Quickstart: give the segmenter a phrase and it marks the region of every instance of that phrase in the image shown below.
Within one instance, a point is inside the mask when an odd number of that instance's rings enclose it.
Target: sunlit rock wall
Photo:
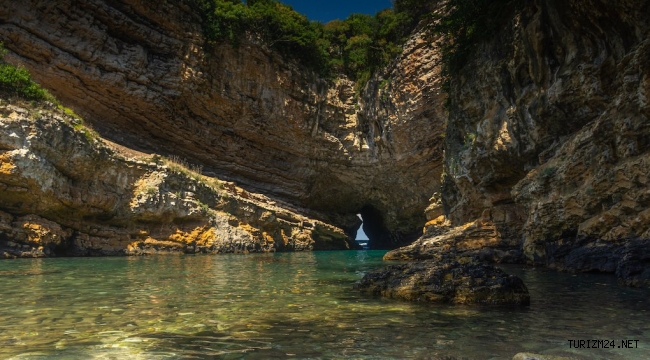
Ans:
[[[228,43],[207,45],[202,33],[199,10],[194,1],[123,0],[108,2],[100,0],[63,1],[30,0],[6,2],[0,10],[0,39],[10,51],[9,60],[26,66],[38,81],[83,116],[101,134],[122,145],[163,154],[177,154],[195,164],[203,165],[204,172],[232,181],[249,190],[324,213],[327,221],[351,231],[358,223],[354,215],[367,205],[381,214],[378,226],[385,246],[393,247],[417,236],[424,221],[423,211],[432,193],[438,188],[442,165],[442,135],[445,123],[437,64],[437,49],[418,33],[407,42],[403,55],[379,77],[375,78],[361,95],[355,93],[355,84],[343,78],[327,81],[270,51],[253,38],[244,39],[237,48]]]

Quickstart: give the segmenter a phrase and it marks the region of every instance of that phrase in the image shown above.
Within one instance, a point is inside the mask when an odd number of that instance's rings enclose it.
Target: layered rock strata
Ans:
[[[612,272],[628,285],[650,284],[650,219],[649,215],[650,173],[650,112],[647,95],[650,91],[650,46],[649,39],[650,3],[637,0],[614,2],[595,0],[566,1],[538,0],[524,5],[514,13],[510,22],[494,39],[478,46],[475,54],[461,71],[451,78],[449,117],[445,147],[445,173],[442,193],[432,200],[429,219],[443,224],[445,218],[434,220],[436,216],[445,215],[454,231],[445,237],[424,236],[418,243],[394,257],[426,258],[454,243],[462,253],[468,242],[475,244],[485,256],[495,261],[512,261],[513,254],[522,253],[520,261],[571,271]],[[477,238],[476,231],[467,231],[466,226],[478,223],[491,230]]]
[[[263,196],[250,193],[229,183],[203,176],[183,166],[157,157],[127,158],[108,146],[92,131],[85,128],[77,118],[68,115],[50,104],[34,108],[30,103],[18,104],[3,97],[0,101],[0,257],[35,257],[65,255],[135,255],[157,253],[206,253],[292,251],[319,249],[349,249],[356,245],[343,230],[281,207]]]
[[[356,84],[344,78],[326,81],[294,63],[281,58],[251,36],[235,48],[229,43],[207,44],[202,34],[200,11],[194,0],[171,1],[95,0],[73,1],[28,0],[7,2],[0,10],[0,38],[10,51],[8,59],[26,66],[37,80],[80,114],[102,135],[122,145],[163,154],[176,154],[194,164],[201,164],[205,173],[235,182],[246,189],[320,212],[325,220],[352,232],[358,224],[355,214],[364,211],[371,217],[371,246],[390,248],[413,240],[419,233],[429,197],[439,187],[442,168],[442,136],[445,124],[443,104],[445,95],[441,93],[437,49],[420,33],[408,40],[403,54],[383,75],[372,80],[360,97],[355,92]]]
[[[483,219],[452,228],[447,225],[428,226],[425,230],[425,234],[415,242],[410,245],[387,252],[384,256],[384,260],[414,261],[421,260],[434,260],[439,261],[446,257],[469,257],[486,262],[509,263],[518,263],[522,256],[519,242],[512,240],[507,243],[491,221]]]
[[[521,4],[494,39],[478,44],[468,63],[450,78],[448,115],[445,109],[438,44],[421,29],[406,42],[403,53],[390,67],[375,76],[358,96],[355,84],[343,78],[327,81],[268,50],[251,35],[236,48],[227,43],[207,45],[201,33],[199,10],[193,1],[74,0],[9,2],[0,9],[0,38],[10,50],[8,60],[25,65],[39,81],[88,119],[99,132],[120,144],[164,154],[175,154],[247,189],[310,210],[310,215],[351,233],[359,223],[354,214],[360,212],[369,220],[366,231],[376,247],[395,247],[421,235],[421,224],[428,220],[423,237],[411,247],[388,254],[388,258],[428,259],[449,253],[494,261],[523,262],[573,271],[615,272],[628,285],[650,284],[650,219],[649,210],[650,127],[647,97],[650,90],[649,2],[640,0],[536,0]],[[13,223],[30,212],[10,212],[2,224]]]

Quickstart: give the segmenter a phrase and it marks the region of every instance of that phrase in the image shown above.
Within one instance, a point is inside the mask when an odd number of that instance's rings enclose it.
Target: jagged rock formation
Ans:
[[[527,305],[531,302],[528,290],[521,279],[515,276],[507,274],[494,266],[480,262],[468,257],[462,258],[442,257],[434,261],[430,260],[389,266],[384,269],[368,272],[358,284],[359,290],[366,293],[392,298],[412,301],[463,304],[506,305]]]
[[[348,249],[355,246],[343,230],[279,207],[261,196],[249,193],[230,184],[202,177],[175,164],[157,164],[154,159],[139,159],[125,158],[107,146],[76,119],[53,107],[25,108],[0,97],[0,252],[0,257],[35,257],[59,255],[132,255],[158,253],[209,253],[287,251],[321,249]]]
[[[503,247],[514,244],[523,250],[523,261],[568,270],[614,272],[628,284],[650,283],[650,271],[647,266],[650,255],[649,187],[650,161],[650,114],[647,97],[650,87],[649,2],[635,0],[614,2],[595,0],[568,1],[537,0],[522,7],[496,39],[479,47],[476,54],[457,76],[452,79],[450,93],[451,107],[445,147],[445,177],[441,199],[453,227],[480,219],[491,222]]]
[[[373,233],[371,247],[391,247],[411,241],[419,235],[429,197],[438,188],[442,165],[442,143],[445,121],[436,49],[420,34],[415,36],[406,44],[404,53],[383,77],[375,78],[360,97],[355,94],[353,82],[343,79],[327,82],[270,51],[253,38],[243,40],[237,48],[226,42],[208,47],[203,37],[199,11],[194,1],[140,1],[124,0],[108,2],[100,0],[64,1],[29,0],[20,2],[6,2],[0,10],[0,37],[11,52],[8,58],[27,67],[37,80],[80,114],[102,135],[120,144],[163,154],[176,154],[192,163],[202,165],[205,173],[235,182],[250,191],[261,193],[326,214],[324,219],[351,232],[359,225],[355,214],[361,211],[371,218],[367,232]]]
[[[469,257],[488,262],[518,263],[521,258],[520,243],[515,240],[502,238],[493,222],[488,219],[481,219],[453,228],[447,225],[433,225],[427,226],[422,237],[410,245],[387,252],[384,256],[384,260],[398,260],[403,261],[439,259],[443,256]]]

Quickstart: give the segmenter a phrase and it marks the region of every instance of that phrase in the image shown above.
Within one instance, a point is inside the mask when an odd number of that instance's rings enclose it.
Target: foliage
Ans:
[[[382,10],[374,16],[353,14],[344,20],[335,20],[326,24],[310,21],[304,16],[294,11],[291,7],[276,0],[248,0],[244,3],[240,0],[199,0],[204,8],[204,30],[209,42],[228,40],[237,45],[241,37],[247,32],[258,34],[267,44],[287,57],[293,58],[325,77],[343,73],[362,86],[378,68],[385,66],[401,52],[401,46],[408,35],[423,17],[432,16],[434,33],[443,35],[443,72],[448,76],[458,72],[463,67],[478,44],[495,36],[517,7],[523,4],[524,0],[393,0],[393,9]],[[437,15],[432,15],[433,8],[438,8]]]
[[[82,123],[83,123],[83,119],[70,108],[64,106],[58,103],[57,108],[62,111],[67,115],[74,118],[75,119]],[[57,103],[56,99],[52,102]]]
[[[394,11],[398,13],[404,14],[405,19],[405,23],[409,23],[412,25],[417,22],[423,17],[429,14],[433,6],[442,1],[440,0],[392,0]]]
[[[28,71],[22,67],[16,67],[4,61],[4,56],[6,52],[2,43],[0,43],[0,90],[9,94],[18,96],[28,100],[33,100],[37,101],[46,100],[52,100],[53,98],[48,92],[33,81]]]
[[[384,66],[401,53],[401,45],[411,29],[405,26],[405,14],[386,9],[373,16],[358,14],[353,14],[344,21],[337,20],[324,24],[324,41],[329,45],[328,52],[330,59],[329,64],[333,72],[345,74],[353,80],[358,81],[359,85],[363,85],[377,69]]]
[[[260,35],[267,44],[282,54],[299,59],[308,67],[319,70],[326,68],[327,55],[319,41],[322,26],[315,22],[311,22],[304,16],[294,11],[290,6],[282,4],[274,0],[248,0],[245,4],[239,0],[199,0],[203,6],[204,14],[204,31],[208,41],[228,40],[237,46],[245,31]]]
[[[93,140],[100,138],[100,135],[92,129],[86,125],[79,119],[77,119],[78,122],[73,125],[73,128],[77,131],[83,133],[83,134],[88,142],[91,143],[95,141]]]
[[[388,9],[382,11],[373,16],[358,14],[353,14],[344,20],[335,20],[326,24],[310,21],[304,16],[296,12],[289,6],[274,0],[249,0],[244,3],[239,0],[200,0],[204,10],[204,31],[209,42],[228,40],[236,46],[245,32],[257,34],[271,47],[288,57],[293,58],[326,77],[338,74],[344,74],[362,84],[366,81],[377,68],[384,66],[401,52],[401,45],[413,26],[413,17],[405,11],[398,12]]]
[[[216,190],[219,190],[223,188],[223,183],[217,178],[206,176],[202,174],[203,168],[201,165],[192,165],[178,156],[177,155],[173,155],[168,158],[163,157],[157,154],[155,154],[148,160],[157,164],[166,166],[173,172],[182,174],[198,182],[199,183]]]
[[[2,43],[0,43],[0,91],[10,95],[17,96],[24,99],[37,102],[44,101],[48,101],[56,105],[58,109],[67,115],[75,119],[73,122],[73,128],[77,131],[82,132],[86,138],[88,142],[92,142],[100,136],[82,121],[84,120],[71,109],[62,105],[57,99],[46,90],[32,80],[30,73],[24,68],[14,66],[5,62],[4,59],[6,52]],[[41,113],[38,110],[33,113],[39,118]]]

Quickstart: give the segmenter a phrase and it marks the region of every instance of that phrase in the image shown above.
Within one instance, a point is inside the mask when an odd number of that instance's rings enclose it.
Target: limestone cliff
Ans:
[[[303,214],[321,221],[328,234],[353,233],[359,222],[354,215],[360,211],[370,224],[366,230],[377,247],[394,247],[417,238],[426,219],[425,233],[414,245],[388,254],[388,258],[434,258],[444,251],[491,261],[525,262],[568,270],[614,272],[629,285],[650,283],[650,185],[650,129],[647,96],[650,86],[650,3],[642,0],[539,0],[522,2],[494,39],[478,44],[468,63],[450,77],[448,95],[442,91],[439,39],[432,39],[424,25],[407,40],[402,54],[372,79],[358,96],[354,83],[344,78],[325,80],[271,51],[252,34],[235,47],[226,42],[205,46],[198,9],[191,0],[29,1],[4,3],[0,10],[0,38],[10,51],[9,61],[26,65],[38,81],[81,114],[102,135],[116,143],[147,152],[178,156],[202,167],[204,174],[238,183],[245,191],[266,194],[278,204],[292,204]],[[26,211],[14,211],[3,227],[15,231]],[[227,212],[238,218],[239,203],[233,203]],[[208,206],[222,206],[214,194]],[[132,176],[134,185],[142,176]],[[61,223],[63,228],[80,229]]]
[[[9,59],[28,68],[37,80],[80,114],[103,136],[128,147],[163,154],[175,154],[203,167],[204,173],[235,182],[246,189],[321,212],[325,220],[352,232],[358,224],[355,214],[361,212],[372,220],[373,243],[379,247],[394,247],[418,237],[429,197],[438,188],[442,165],[442,144],[439,140],[446,124],[436,67],[436,49],[421,36],[415,36],[406,44],[404,53],[382,76],[374,79],[360,98],[354,92],[354,83],[344,78],[326,81],[269,50],[252,35],[235,48],[229,43],[206,45],[201,26],[200,11],[192,0],[174,1],[93,0],[75,1],[29,0],[17,2],[5,1],[0,11],[0,38],[10,51]]]
[[[155,253],[208,253],[286,251],[320,249],[346,249],[354,246],[344,231],[278,206],[265,197],[247,192],[231,184],[202,176],[178,164],[157,158],[127,158],[114,150],[77,120],[51,105],[35,106],[28,103],[18,104],[3,97],[0,101],[0,257],[34,257],[60,255],[133,255]]]
[[[568,1],[538,0],[529,2],[518,11],[494,40],[479,45],[467,65],[451,78],[449,124],[446,132],[444,185],[442,193],[431,207],[431,220],[444,212],[453,226],[464,226],[442,236],[433,231],[412,247],[389,254],[389,258],[422,258],[451,247],[462,253],[467,251],[493,261],[523,261],[567,270],[613,272],[629,284],[650,283],[650,212],[650,112],[647,95],[650,90],[650,47],[649,36],[650,4],[646,1],[621,1],[579,0]],[[432,229],[445,221],[441,218],[429,224]]]

